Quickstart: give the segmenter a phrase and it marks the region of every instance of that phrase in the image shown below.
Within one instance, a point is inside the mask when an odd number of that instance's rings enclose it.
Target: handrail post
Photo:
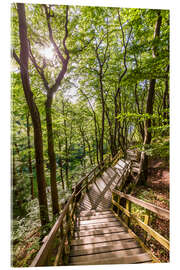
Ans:
[[[118,200],[117,202],[120,206],[120,196],[118,196]],[[119,217],[119,213],[120,209],[118,207],[117,209],[117,214]]]
[[[144,224],[149,225],[150,221],[150,211],[148,210],[146,210],[147,214],[145,215],[144,216]],[[148,234],[145,230],[144,233],[144,243],[146,243]]]
[[[111,209],[113,212],[114,203],[113,205],[114,196],[114,192],[112,192],[112,200]]]
[[[131,202],[128,200],[126,200],[126,210],[131,213]],[[127,216],[127,224],[129,228],[130,222],[130,217]]]

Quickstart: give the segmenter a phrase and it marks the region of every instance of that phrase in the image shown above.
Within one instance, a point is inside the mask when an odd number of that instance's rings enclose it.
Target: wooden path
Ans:
[[[129,161],[119,160],[116,165],[105,170],[101,176],[96,178],[96,180],[89,187],[83,198],[80,203],[79,210],[78,208],[79,211],[88,210],[96,210],[98,211],[108,209],[111,207],[112,191],[115,187],[116,185],[120,185],[121,183],[123,172],[124,174],[126,173],[128,169]]]
[[[110,264],[121,264],[144,263],[152,262],[152,258],[145,250],[141,248],[138,242],[129,234],[127,230],[122,224],[114,215],[110,209],[111,208],[112,192],[116,185],[120,185],[123,180],[123,176],[127,173],[130,161],[119,160],[115,165],[108,168],[101,176],[97,178],[89,188],[80,202],[77,210],[78,212],[74,235],[74,239],[71,241],[71,245],[69,261],[69,265],[87,265]]]
[[[145,241],[147,235],[151,236],[169,251],[169,240],[161,235],[151,227],[150,218],[151,214],[156,215],[169,221],[169,211],[136,198],[124,192],[132,180],[136,180],[136,177],[139,172],[139,166],[138,159],[135,152],[127,150],[126,160],[120,159],[121,154],[120,152],[114,157],[108,156],[102,163],[98,165],[76,184],[71,195],[65,205],[63,210],[48,234],[43,240],[43,244],[31,264],[31,267],[40,266],[81,265],[116,264],[126,264],[143,263],[160,262],[145,245]],[[138,218],[134,213],[131,206],[132,203],[142,207],[147,210],[146,214],[142,218]],[[144,239],[140,239],[130,228],[134,222],[143,229]]]

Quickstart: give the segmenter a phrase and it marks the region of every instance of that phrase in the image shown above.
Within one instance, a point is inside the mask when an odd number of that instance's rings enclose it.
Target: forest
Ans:
[[[136,149],[139,153],[139,169],[136,182],[132,194],[139,195],[141,199],[155,200],[160,196],[159,205],[168,209],[169,201],[169,189],[164,190],[166,198],[162,197],[164,188],[159,192],[148,185],[148,179],[153,176],[161,178],[163,171],[169,172],[169,28],[169,10],[126,8],[98,7],[13,3],[11,7],[11,163],[12,217],[12,265],[20,267],[29,265],[41,246],[43,237],[47,234],[62,211],[77,182],[110,155],[114,157],[119,151],[125,156],[128,149]],[[167,260],[166,251],[161,251],[159,255]],[[153,163],[161,165],[150,168]]]

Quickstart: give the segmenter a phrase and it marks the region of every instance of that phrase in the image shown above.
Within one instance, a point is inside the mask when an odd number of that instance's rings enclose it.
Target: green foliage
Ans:
[[[148,149],[146,149],[146,151],[147,155],[160,158],[165,159],[168,161],[169,159],[169,142],[168,138],[166,141],[164,138],[160,137],[154,142],[152,142],[152,143]]]

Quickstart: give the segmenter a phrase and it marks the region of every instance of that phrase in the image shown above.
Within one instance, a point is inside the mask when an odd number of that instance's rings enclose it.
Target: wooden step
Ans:
[[[127,230],[123,227],[117,226],[113,226],[115,227],[103,228],[102,228],[84,231],[75,232],[75,239],[86,236],[88,236],[103,235],[111,233],[114,234],[112,233],[122,232],[126,232]]]
[[[111,168],[110,166],[108,169],[107,168],[105,172],[108,176],[109,175],[110,178],[114,176],[114,172]]]
[[[139,173],[139,168],[135,167],[132,167],[132,172]]]
[[[107,252],[110,250],[111,251],[116,251],[121,250],[134,248],[139,247],[139,244],[133,239],[125,239],[120,242],[121,241],[111,241],[107,243],[98,243],[85,245],[79,246],[72,246],[70,256],[75,256],[93,254],[97,254]]]
[[[94,216],[105,215],[113,212],[108,210],[109,211],[98,211],[92,210],[88,210],[86,211],[82,211],[80,212],[80,216],[89,216],[93,215]]]
[[[123,232],[119,232],[121,233],[112,234],[108,234],[101,236],[94,237],[94,236],[83,237],[82,239],[75,239],[71,241],[71,245],[73,246],[74,245],[85,245],[95,243],[101,242],[101,243],[112,241],[120,240],[124,239],[128,239],[133,238],[128,234],[130,233]]]
[[[114,218],[114,216],[112,212],[108,212],[110,213],[106,213],[105,215],[97,215],[85,216],[81,216],[77,218],[82,221],[83,220],[88,220],[101,219],[105,217],[109,217],[107,218],[112,217]]]
[[[101,177],[105,184],[107,185],[109,183],[110,179],[109,175],[107,173],[103,173],[103,175]]]
[[[73,262],[69,264],[71,265],[92,265],[109,264],[130,264],[146,262],[150,262],[152,261],[150,257],[147,253],[144,253],[133,255],[118,257],[114,257],[109,253],[108,252],[106,258],[101,259],[101,260],[97,258],[97,259],[92,260],[92,259],[88,261],[88,260],[82,262],[82,260],[79,264],[79,262]]]
[[[112,251],[110,249],[107,254],[107,252],[95,254],[91,254],[87,255],[76,256],[70,257],[70,265],[71,263],[86,264],[91,264],[94,262],[103,262],[103,260],[108,258],[110,259],[115,258],[113,259],[125,257],[126,256],[142,254],[143,253],[142,248],[137,248],[139,247],[125,250]]]
[[[96,183],[99,188],[101,192],[105,189],[106,185],[104,182],[100,177],[97,181],[96,179]]]
[[[117,226],[115,225],[119,226],[120,223],[116,220],[112,221],[114,222],[102,223],[97,224],[85,225],[79,225],[79,224],[75,227],[75,231],[80,230],[85,230],[96,229],[109,227],[113,226]]]
[[[80,221],[81,226],[82,225],[93,224],[95,223],[96,224],[102,223],[105,223],[113,221],[114,221],[118,220],[113,216],[111,217],[104,217],[100,219],[86,220],[84,220]]]

